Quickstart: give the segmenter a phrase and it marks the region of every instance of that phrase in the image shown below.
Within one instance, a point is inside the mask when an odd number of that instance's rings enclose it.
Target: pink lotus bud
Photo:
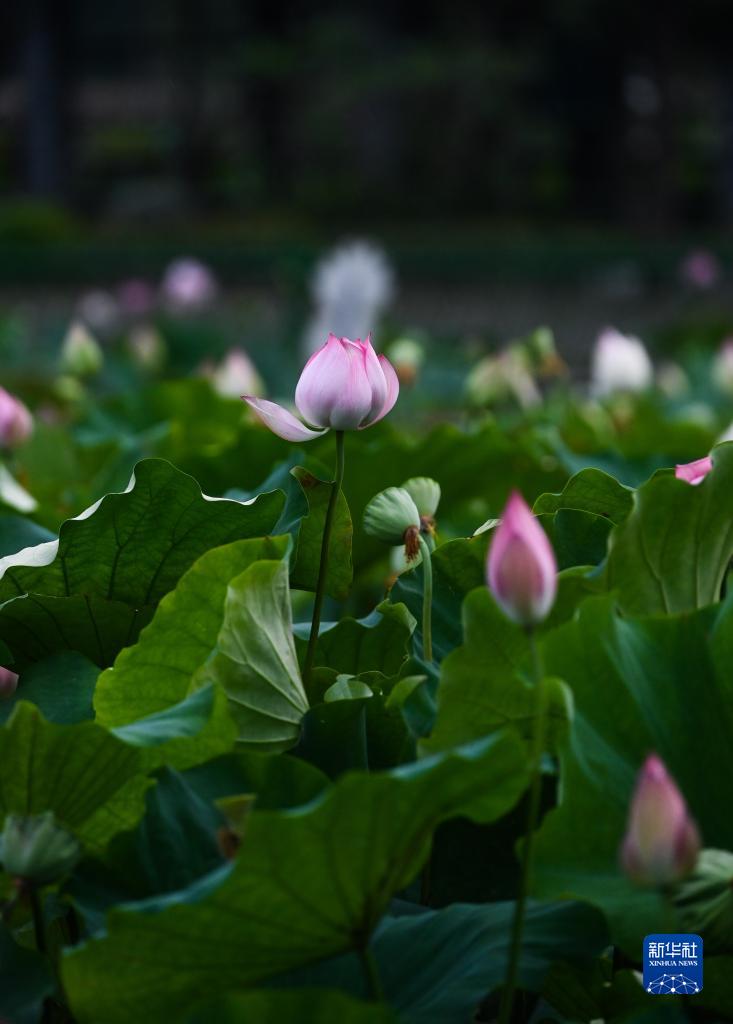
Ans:
[[[496,528],[488,556],[488,584],[497,602],[508,617],[518,624],[530,625],[543,621],[552,607],[557,587],[557,565],[552,547],[545,533],[520,494],[514,490],[507,502],[501,522]]]
[[[7,668],[0,666],[0,700],[10,699],[14,694],[16,690],[19,676]]]
[[[700,848],[700,839],[697,827],[689,815],[685,801],[658,755],[649,755],[640,771],[630,808],[627,830],[620,852],[623,869],[632,880],[643,885],[664,886],[678,881],[691,872],[695,865]]]
[[[0,448],[11,448],[21,444],[29,438],[33,431],[33,419],[31,414],[24,403],[0,386]]]
[[[253,410],[272,431],[287,440],[304,441],[317,437],[328,429],[345,430],[365,429],[383,418],[394,407],[399,391],[399,382],[394,369],[385,356],[376,354],[369,337],[363,342],[329,335],[327,342],[309,359],[301,374],[295,393],[295,403],[303,419],[317,429],[310,429],[284,408],[274,403],[248,395],[243,396]]]
[[[710,455],[686,464],[678,464],[675,468],[675,478],[683,480],[694,486],[700,484],[712,469],[713,465]]]

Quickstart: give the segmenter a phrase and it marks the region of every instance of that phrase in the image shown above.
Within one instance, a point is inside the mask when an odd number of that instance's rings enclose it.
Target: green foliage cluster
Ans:
[[[704,454],[713,439],[699,426],[683,427],[638,401],[646,443],[632,426],[615,444],[575,406],[554,407],[555,428],[534,416],[435,427],[418,437],[387,424],[347,437],[347,476],[336,510],[325,618],[308,687],[301,674],[333,453],[329,436],[297,451],[249,420],[242,405],[217,397],[199,380],[153,385],[146,393],[101,401],[70,428],[39,423],[33,439],[9,459],[0,495],[0,663],[20,673],[16,694],[0,703],[0,817],[47,815],[79,845],[76,862],[32,894],[0,871],[0,1018],[19,1024],[56,1020],[91,1024],[286,1021],[422,1024],[494,1019],[506,967],[535,721],[527,635],[503,616],[483,582],[490,527],[511,487],[523,490],[552,540],[561,569],[556,607],[538,634],[549,700],[549,730],[535,876],[520,963],[521,1019],[624,1022],[726,1019],[733,1009],[733,828],[728,793],[733,767],[733,603],[726,593],[733,542],[733,444],[713,449],[714,468],[700,486],[690,486],[658,463]],[[676,902],[627,881],[617,860],[635,775],[651,749],[663,757],[696,818],[707,852]],[[433,661],[421,657],[422,565],[392,576],[384,547],[361,530],[362,512],[375,492],[417,476],[436,478],[442,490],[433,560]],[[677,925],[706,939],[705,988],[693,1001],[646,997],[636,977],[643,935]]]

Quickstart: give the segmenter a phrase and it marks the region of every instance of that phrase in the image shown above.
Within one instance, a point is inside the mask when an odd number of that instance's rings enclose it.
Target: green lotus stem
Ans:
[[[425,661],[432,661],[432,603],[433,581],[431,555],[430,548],[421,533],[418,540],[422,557],[423,575],[423,607],[422,611],[423,657]]]
[[[336,505],[344,477],[344,431],[335,431],[336,445],[336,473],[333,481],[325,518],[320,557],[318,576],[314,602],[311,627],[303,672],[303,679],[305,690],[308,695],[312,675],[320,626],[323,601],[325,593],[330,547],[330,541]]]
[[[45,955],[47,951],[46,939],[42,905],[38,890],[34,884],[30,884],[28,891],[32,914],[34,929],[36,946],[37,950],[40,954]]]
[[[369,995],[372,1001],[377,1002],[383,1001],[383,990],[379,973],[378,965],[371,946],[367,944],[359,947],[359,955]]]
[[[541,660],[534,630],[528,626],[528,635],[532,653],[535,688],[535,725],[531,758],[532,772],[530,787],[526,833],[521,857],[519,890],[514,910],[508,963],[505,983],[501,997],[498,1024],[509,1024],[511,1017],[518,975],[526,907],[531,880],[535,832],[537,828],[542,790],[542,759],[545,743],[546,697]]]

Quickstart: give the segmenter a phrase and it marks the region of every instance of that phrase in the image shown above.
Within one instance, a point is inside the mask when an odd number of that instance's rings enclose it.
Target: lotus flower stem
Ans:
[[[43,910],[41,899],[37,886],[30,882],[28,889],[28,894],[31,907],[34,929],[36,947],[39,954],[45,955],[47,951]]]
[[[384,998],[377,960],[370,945],[369,944],[359,947],[359,954],[366,983],[370,998],[375,1002],[382,1002]]]
[[[313,669],[320,626],[323,601],[325,593],[330,549],[330,541],[336,505],[343,481],[344,475],[344,430],[335,430],[336,446],[336,471],[326,512],[320,556],[318,577],[315,595],[311,627],[303,672],[303,680],[306,693],[308,693]]]
[[[532,772],[530,786],[526,833],[521,857],[519,889],[515,905],[505,986],[502,991],[498,1020],[498,1024],[510,1024],[515,990],[517,984],[526,906],[531,880],[535,833],[538,821],[542,790],[542,759],[545,743],[546,697],[541,659],[533,626],[527,629],[532,654],[535,689],[535,723],[531,758]]]
[[[433,582],[431,554],[429,547],[421,533],[419,539],[419,546],[422,557],[423,575],[423,607],[422,611],[423,651],[423,659],[428,662],[432,661],[432,604]]]

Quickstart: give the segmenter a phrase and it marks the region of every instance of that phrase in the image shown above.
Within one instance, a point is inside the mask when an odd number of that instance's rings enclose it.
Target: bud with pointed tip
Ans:
[[[81,848],[76,838],[64,828],[56,823],[53,812],[48,811],[38,815],[30,816],[8,814],[0,839],[0,860],[6,873],[13,877],[39,885],[49,884],[60,879],[72,869],[80,857]]]
[[[0,700],[8,700],[14,695],[17,688],[18,680],[18,675],[9,669],[5,667],[0,666]]]
[[[527,626],[539,623],[547,616],[553,604],[557,588],[557,565],[552,547],[543,529],[520,494],[515,490],[510,496],[499,525],[495,529],[487,561],[488,584],[497,602],[508,617],[516,623]]]
[[[0,448],[13,448],[27,440],[33,432],[33,417],[25,405],[16,397],[0,386]]]
[[[655,754],[648,756],[639,774],[631,803],[626,834],[620,852],[622,866],[629,877],[639,884],[653,886],[667,886],[680,880],[690,873],[695,866],[700,848],[700,838],[696,825],[690,816],[684,799],[661,759]]]
[[[710,456],[705,457],[686,464],[678,464],[675,468],[675,477],[688,483],[694,486],[699,485],[713,468],[712,460]]]

